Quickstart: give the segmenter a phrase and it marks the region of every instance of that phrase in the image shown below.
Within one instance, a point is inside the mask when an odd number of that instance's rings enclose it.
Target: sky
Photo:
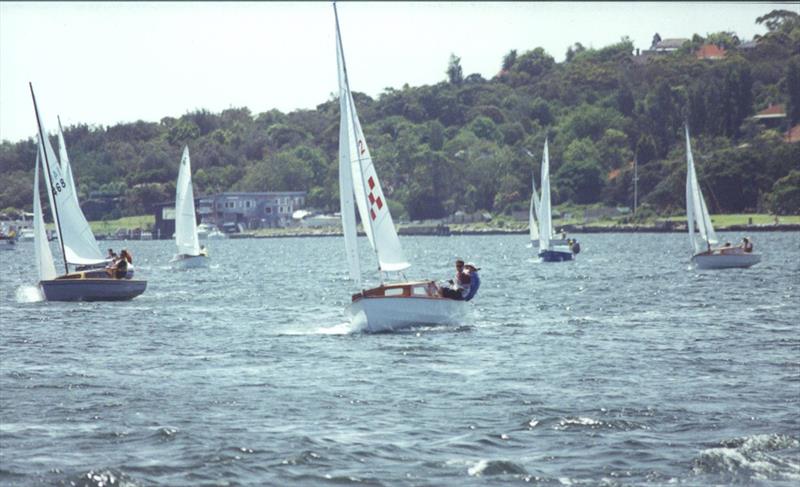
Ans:
[[[55,129],[58,114],[64,126],[81,123],[104,126],[139,120],[154,121],[200,109],[219,112],[227,108],[247,106],[254,115],[275,108],[284,112],[312,108],[332,98],[337,90],[334,13],[330,2],[127,2],[117,3],[43,2],[4,2],[0,2],[0,140],[16,141],[35,136],[36,126],[28,84],[32,81],[45,127]],[[498,72],[503,56],[512,49],[522,52],[541,46],[560,63],[568,47],[576,42],[599,49],[628,36],[639,49],[648,49],[656,31],[665,39],[732,30],[744,41],[767,31],[754,19],[777,8],[799,11],[798,3],[686,2],[541,2],[337,2],[351,89],[376,97],[389,87],[418,86],[443,81],[451,53],[460,57],[464,74],[478,73],[489,79]]]

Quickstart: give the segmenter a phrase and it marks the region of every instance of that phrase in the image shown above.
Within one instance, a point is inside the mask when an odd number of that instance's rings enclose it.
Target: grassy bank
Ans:
[[[89,223],[94,234],[113,234],[119,229],[130,230],[140,228],[138,229],[148,230],[152,228],[155,222],[155,217],[152,214],[148,215],[130,216],[114,220],[100,221],[91,221]]]

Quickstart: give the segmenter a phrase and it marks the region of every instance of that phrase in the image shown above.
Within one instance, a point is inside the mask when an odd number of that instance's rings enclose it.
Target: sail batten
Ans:
[[[346,127],[340,127],[340,199],[343,225],[348,260],[358,258],[353,236],[355,224],[345,213],[353,213],[352,209],[347,206],[351,204],[347,199],[351,191],[362,222],[362,225],[378,261],[378,269],[382,272],[391,272],[402,271],[410,266],[404,255],[382,187],[380,182],[360,123],[349,83],[335,3],[336,25],[337,58],[341,117],[340,123]],[[347,176],[347,170],[341,169],[345,164],[349,164],[349,183],[341,181]],[[350,273],[359,272],[357,265],[350,261]]]
[[[175,238],[179,254],[196,256],[200,254],[200,250],[199,241],[196,228],[196,216],[191,175],[191,165],[188,146],[185,146],[182,156],[176,188]]]

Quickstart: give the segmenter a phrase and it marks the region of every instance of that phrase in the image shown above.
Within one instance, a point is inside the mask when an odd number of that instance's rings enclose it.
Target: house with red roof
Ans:
[[[751,119],[764,123],[767,127],[776,128],[780,126],[780,125],[787,116],[785,106],[781,104],[770,104],[768,107],[760,111],[755,115],[751,117]]]
[[[699,59],[703,59],[714,60],[724,59],[726,55],[726,51],[725,49],[714,44],[704,44],[695,52],[695,56]]]

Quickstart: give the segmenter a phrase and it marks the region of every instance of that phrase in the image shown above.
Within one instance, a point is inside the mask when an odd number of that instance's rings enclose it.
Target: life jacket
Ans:
[[[464,301],[469,301],[476,295],[481,283],[480,278],[478,272],[473,272],[475,273],[470,273],[471,283],[469,291],[464,297]]]

